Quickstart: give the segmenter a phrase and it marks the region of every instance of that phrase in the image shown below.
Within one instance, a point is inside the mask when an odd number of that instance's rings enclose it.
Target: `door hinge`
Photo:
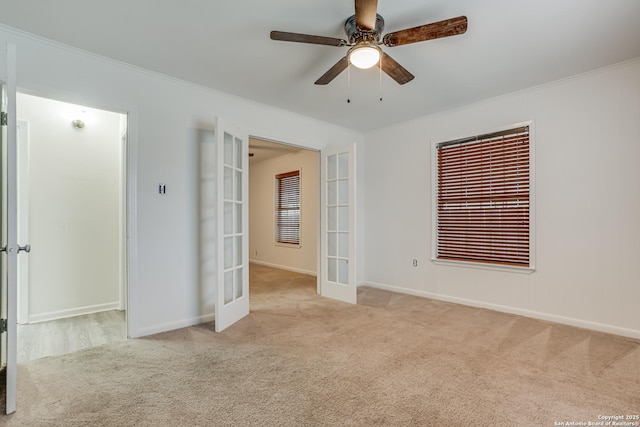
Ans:
[[[7,319],[0,319],[0,334],[3,333],[7,332]]]
[[[8,123],[8,117],[6,112],[1,112],[0,115],[0,125],[2,126],[6,126]]]

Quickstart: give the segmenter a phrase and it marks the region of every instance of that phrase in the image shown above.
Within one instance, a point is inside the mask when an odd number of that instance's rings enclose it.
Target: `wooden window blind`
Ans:
[[[437,259],[499,264],[528,267],[530,260],[530,153],[529,126],[444,143],[437,145],[437,238],[436,243]]]
[[[276,223],[275,232],[276,242],[290,244],[300,244],[300,171],[294,171],[276,175],[276,206],[275,213]]]

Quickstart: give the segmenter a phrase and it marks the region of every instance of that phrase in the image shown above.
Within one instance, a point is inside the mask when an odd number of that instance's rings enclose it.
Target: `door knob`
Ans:
[[[17,252],[15,247],[11,247],[9,248],[8,246],[0,247],[0,252],[7,252],[11,254],[16,253],[16,254],[22,251],[29,253],[32,247],[28,244],[24,246],[17,246]]]

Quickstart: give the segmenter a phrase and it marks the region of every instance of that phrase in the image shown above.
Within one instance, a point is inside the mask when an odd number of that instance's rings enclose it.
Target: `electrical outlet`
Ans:
[[[413,266],[416,267],[418,266],[418,261],[419,260],[415,259],[413,261]]]

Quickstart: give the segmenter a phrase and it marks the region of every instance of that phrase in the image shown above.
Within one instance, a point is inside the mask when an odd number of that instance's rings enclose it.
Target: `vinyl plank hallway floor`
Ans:
[[[125,311],[113,310],[102,312],[24,325],[18,325],[17,329],[18,339],[17,362],[22,363],[48,356],[59,355],[73,352],[78,350],[126,340],[126,328]]]

